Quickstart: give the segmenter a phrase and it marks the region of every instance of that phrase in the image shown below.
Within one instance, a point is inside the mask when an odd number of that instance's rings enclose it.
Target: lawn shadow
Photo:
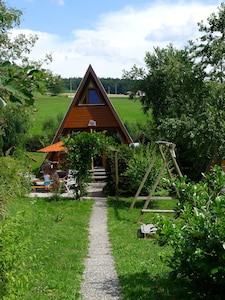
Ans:
[[[109,208],[113,208],[115,217],[118,221],[125,221],[131,223],[135,223],[137,222],[133,220],[133,213],[129,210],[131,202],[130,198],[122,198],[118,200],[112,197],[108,197],[107,202],[108,202],[108,206]],[[127,212],[126,217],[122,216],[123,215],[119,212],[121,211],[125,211]]]
[[[181,300],[195,300],[206,299],[204,298],[194,292],[188,284],[188,283],[182,280],[172,280],[167,273],[160,276],[154,276],[150,275],[146,270],[141,273],[136,273],[131,276],[122,276],[119,278],[122,286],[123,286],[123,293],[124,299],[135,300]]]

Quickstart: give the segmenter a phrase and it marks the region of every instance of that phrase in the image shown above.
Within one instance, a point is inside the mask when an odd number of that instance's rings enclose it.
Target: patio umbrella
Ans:
[[[53,144],[38,150],[36,151],[39,152],[55,152],[66,151],[67,149],[67,147],[65,147],[62,141],[60,141],[58,142]]]

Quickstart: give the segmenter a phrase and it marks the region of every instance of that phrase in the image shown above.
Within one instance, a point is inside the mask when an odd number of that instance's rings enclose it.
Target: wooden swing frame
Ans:
[[[156,143],[158,147],[158,151],[155,154],[148,168],[138,189],[134,198],[133,202],[131,203],[130,210],[132,210],[133,209],[135,204],[138,199],[142,199],[139,196],[142,189],[154,165],[159,154],[160,154],[163,160],[163,163],[161,168],[156,179],[152,188],[145,202],[138,219],[138,223],[141,223],[143,214],[148,212],[157,213],[171,213],[175,211],[173,210],[162,210],[148,209],[149,204],[151,200],[173,200],[179,198],[180,198],[178,191],[176,189],[177,196],[176,198],[172,197],[164,196],[165,197],[158,196],[154,196],[154,194],[159,183],[162,177],[165,170],[166,169],[169,176],[172,181],[173,179],[172,173],[169,167],[169,163],[171,160],[179,177],[183,176],[177,163],[176,158],[175,150],[176,144],[170,142],[164,141],[157,141]]]

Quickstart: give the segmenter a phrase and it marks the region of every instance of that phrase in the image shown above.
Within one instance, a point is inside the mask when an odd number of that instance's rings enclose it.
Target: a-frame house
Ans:
[[[58,142],[61,136],[65,136],[75,131],[92,131],[90,130],[102,131],[106,130],[118,138],[122,144],[128,144],[132,143],[132,140],[124,125],[117,114],[100,81],[97,77],[91,65],[87,69],[85,76],[81,82],[64,118],[52,142],[53,145]],[[45,158],[51,161],[57,160],[57,152],[49,152]]]

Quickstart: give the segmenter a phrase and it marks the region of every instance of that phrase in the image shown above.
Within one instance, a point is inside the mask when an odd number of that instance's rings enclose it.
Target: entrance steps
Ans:
[[[105,182],[107,178],[106,172],[104,168],[100,167],[94,167],[94,168],[90,170],[90,172],[92,176],[93,181],[96,182]]]

